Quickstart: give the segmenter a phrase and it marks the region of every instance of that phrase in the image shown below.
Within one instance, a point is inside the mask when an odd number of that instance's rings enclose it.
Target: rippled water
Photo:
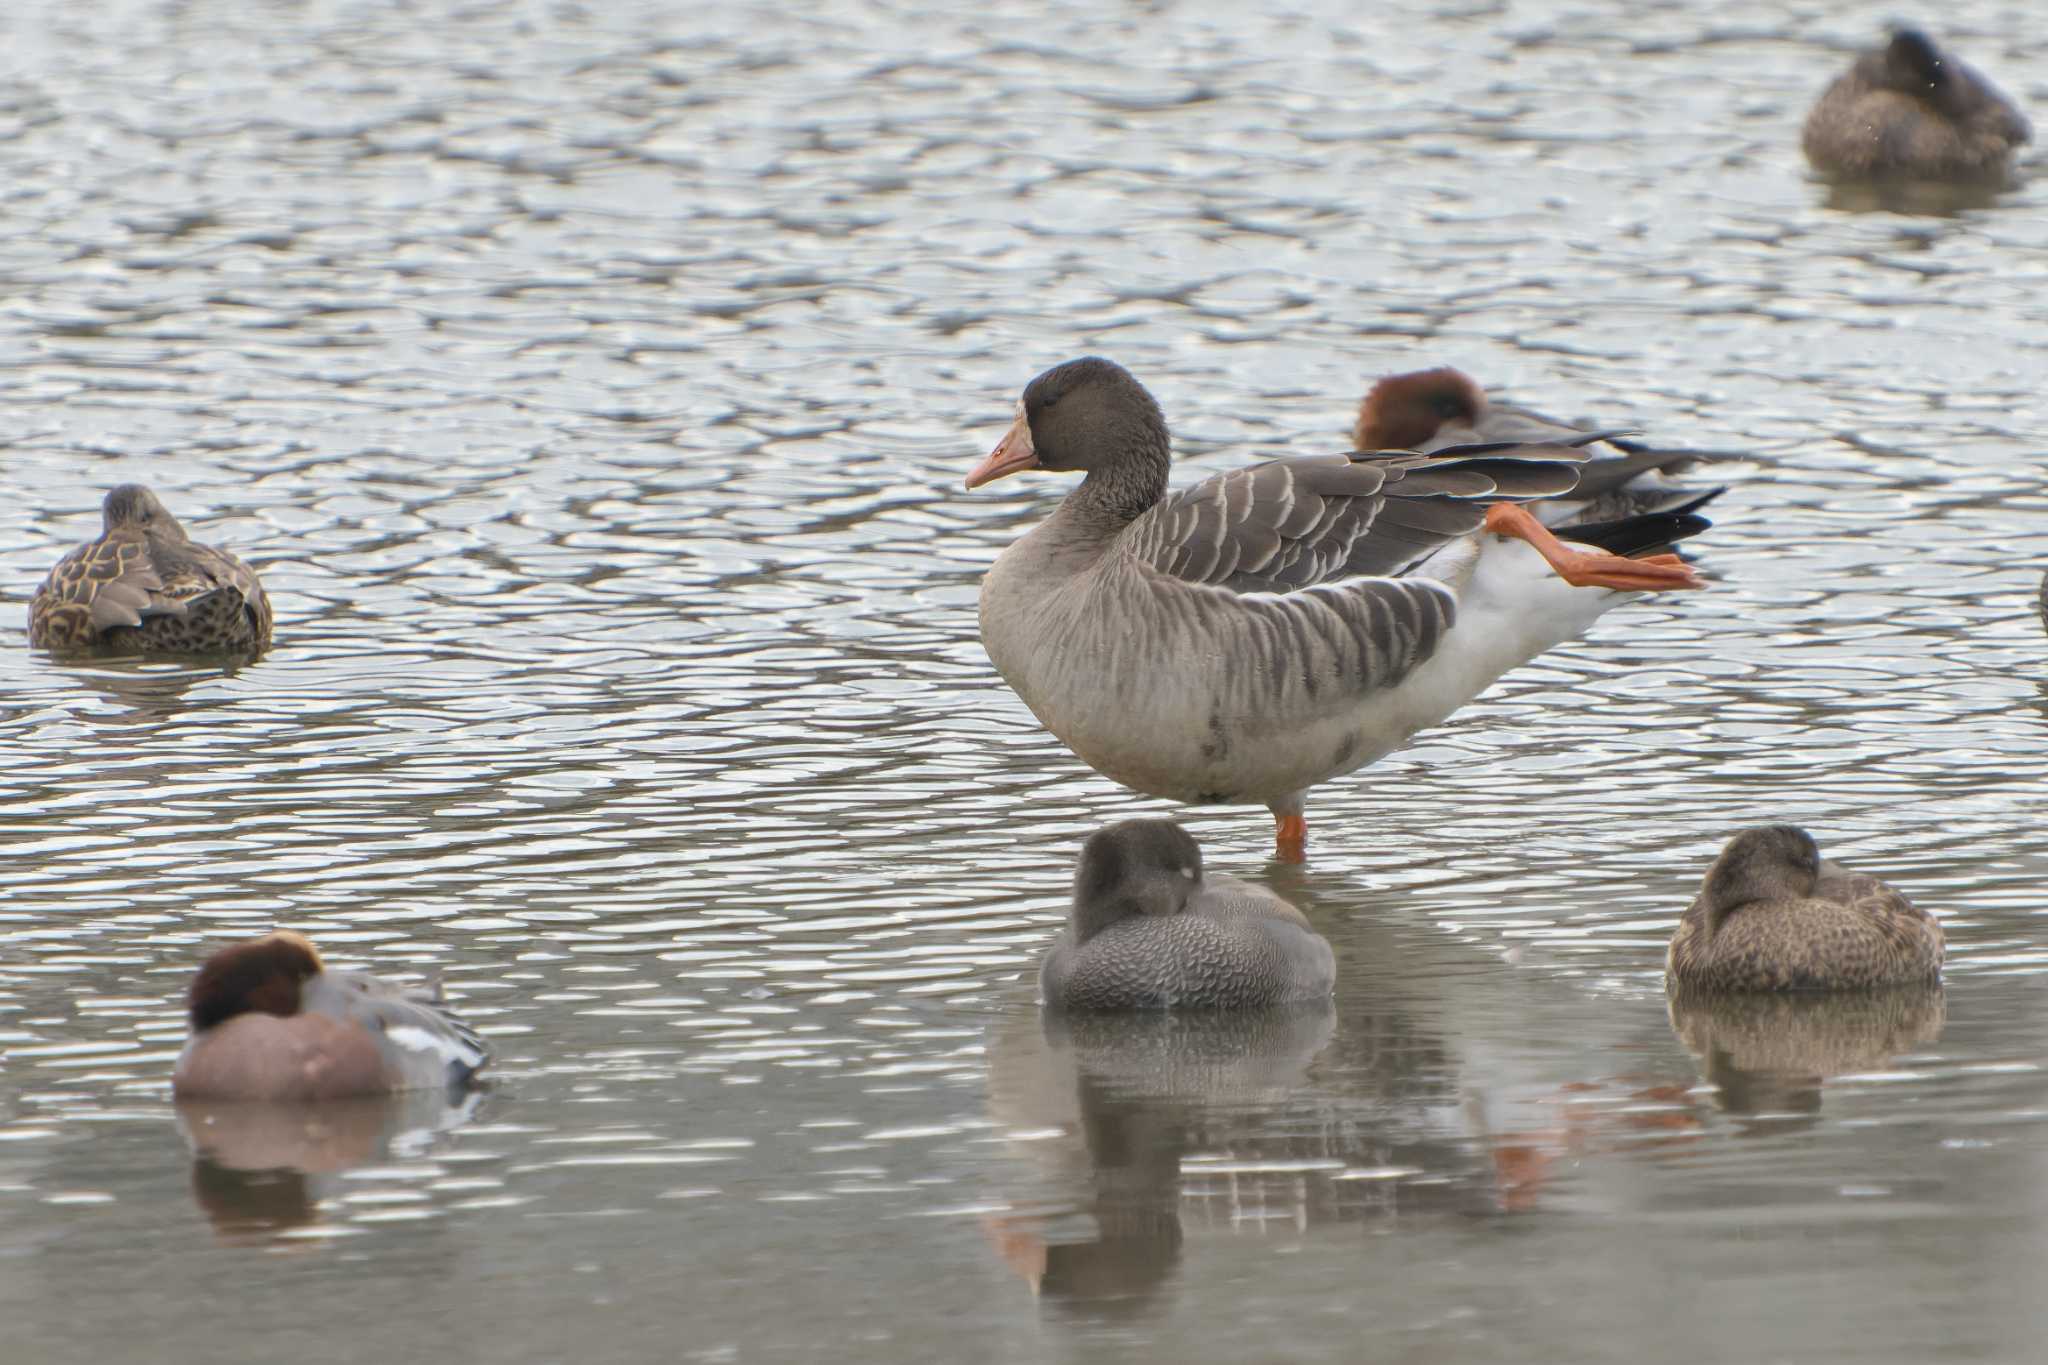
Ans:
[[[1465,3],[968,7],[953,13],[835,0],[802,17],[751,6],[28,3],[0,10],[0,583],[0,824],[0,1299],[12,1362],[223,1358],[222,1336],[302,1359],[791,1359],[2020,1360],[2041,1340],[2044,909],[2041,464],[2048,329],[2048,178],[1950,218],[1831,210],[1795,149],[1805,104],[1889,13],[1861,5]],[[1293,893],[1339,948],[1334,1014],[1104,1035],[1042,1030],[1030,983],[1086,831],[1150,807],[1081,768],[992,676],[972,618],[978,573],[1060,493],[1055,478],[959,490],[1038,368],[1090,349],[1118,356],[1155,388],[1196,468],[1335,449],[1371,376],[1451,362],[1525,401],[1689,444],[1751,448],[1700,547],[1714,590],[1622,609],[1388,762],[1319,790],[1311,867],[1270,867],[1263,811],[1190,815],[1212,863]],[[182,981],[209,943],[281,922],[348,963],[444,980],[502,1057],[473,1113],[371,1108],[304,1131],[171,1107]],[[1706,860],[1733,827],[1788,816],[1947,916],[1948,997],[1874,1015],[1669,1021],[1661,945]],[[25,599],[116,481],[135,478],[266,575],[279,645],[243,670],[52,662],[25,649]],[[2043,115],[2048,54],[2029,6],[1962,0],[1939,17],[1958,49]]]

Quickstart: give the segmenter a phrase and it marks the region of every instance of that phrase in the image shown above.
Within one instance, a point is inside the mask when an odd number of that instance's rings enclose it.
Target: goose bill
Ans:
[[[966,476],[965,487],[972,489],[1019,471],[1038,466],[1028,418],[1021,407],[1009,429],[991,452]]]

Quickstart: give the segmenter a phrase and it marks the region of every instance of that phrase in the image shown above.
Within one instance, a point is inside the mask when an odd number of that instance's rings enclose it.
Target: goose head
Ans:
[[[1163,489],[1169,454],[1169,437],[1162,410],[1149,392],[1123,367],[1101,357],[1084,357],[1052,367],[1030,380],[1019,401],[1013,422],[997,446],[965,478],[970,490],[1024,469],[1083,472],[1121,482],[1132,473],[1154,474]]]

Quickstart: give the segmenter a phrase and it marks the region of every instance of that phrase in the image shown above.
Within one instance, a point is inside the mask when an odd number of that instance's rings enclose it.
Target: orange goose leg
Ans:
[[[1704,582],[1677,555],[1665,554],[1635,559],[1610,554],[1603,551],[1571,548],[1561,541],[1520,505],[1499,502],[1489,507],[1482,527],[1488,532],[1527,541],[1567,583],[1579,587],[1601,587],[1630,591],[1704,588]]]
[[[1275,857],[1279,861],[1293,863],[1304,863],[1306,859],[1307,824],[1303,814],[1276,815]]]

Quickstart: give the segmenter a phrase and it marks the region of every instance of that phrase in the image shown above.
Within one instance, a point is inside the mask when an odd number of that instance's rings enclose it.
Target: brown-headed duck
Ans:
[[[1564,422],[1527,408],[1490,400],[1480,384],[1462,371],[1447,366],[1390,375],[1376,381],[1360,404],[1351,434],[1355,450],[1403,449],[1433,452],[1452,446],[1504,441],[1533,443],[1576,442],[1592,437],[1620,454],[1591,460],[1582,468],[1580,481],[1568,496],[1546,502],[1538,513],[1548,525],[1594,522],[1651,512],[1693,512],[1726,490],[1722,487],[1687,487],[1667,483],[1663,477],[1700,462],[1738,458],[1733,452],[1654,448],[1613,431],[1601,431]]]
[[[29,643],[57,654],[128,653],[173,655],[256,654],[269,645],[273,612],[257,575],[233,554],[192,541],[180,523],[145,486],[125,483],[112,489],[103,500],[103,534],[61,558],[35,593],[30,606]]]
[[[489,1058],[481,1038],[437,1002],[365,973],[326,969],[314,945],[295,932],[280,931],[222,948],[204,963],[187,992],[192,1033],[174,1068],[173,1088],[178,1097],[226,1100],[313,1101],[460,1085],[470,1080]]]

